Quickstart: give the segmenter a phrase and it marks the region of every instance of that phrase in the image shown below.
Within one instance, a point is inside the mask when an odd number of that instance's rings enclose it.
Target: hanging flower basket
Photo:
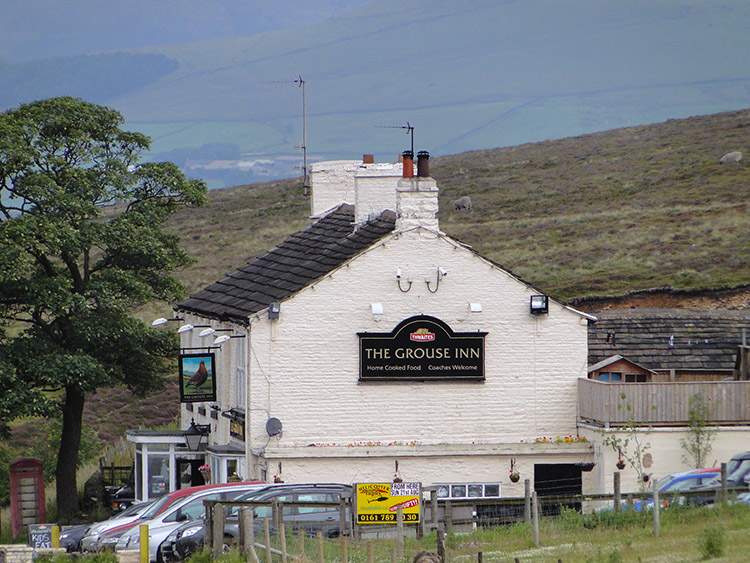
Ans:
[[[624,469],[626,464],[625,465],[625,461],[620,458],[617,462],[616,465],[616,467],[620,470]]]
[[[581,471],[585,472],[589,472],[593,470],[596,464],[595,462],[584,462],[579,464]]]
[[[520,474],[516,471],[514,471],[510,473],[509,477],[511,481],[515,483],[519,481],[520,479]]]
[[[203,465],[198,468],[205,482],[205,484],[210,484],[211,482],[211,469],[209,465]]]
[[[273,478],[273,482],[276,483],[284,483],[284,480],[278,475],[274,475]]]

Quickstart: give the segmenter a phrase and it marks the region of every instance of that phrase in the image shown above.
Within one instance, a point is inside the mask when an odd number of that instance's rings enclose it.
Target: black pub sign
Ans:
[[[366,332],[358,333],[360,352],[360,381],[429,380],[485,380],[484,339],[486,332],[472,332],[456,333],[442,320],[429,316],[421,315],[405,319],[391,333],[374,333]]]

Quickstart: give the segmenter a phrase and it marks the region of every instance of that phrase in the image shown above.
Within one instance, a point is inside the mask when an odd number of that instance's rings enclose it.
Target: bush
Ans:
[[[704,560],[705,559],[720,557],[723,555],[724,551],[725,536],[724,531],[720,528],[716,527],[714,528],[705,528],[698,538],[699,544],[699,549]]]

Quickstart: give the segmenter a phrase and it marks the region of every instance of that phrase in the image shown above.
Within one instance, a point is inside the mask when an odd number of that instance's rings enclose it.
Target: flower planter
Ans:
[[[520,474],[516,473],[511,473],[510,476],[510,480],[514,483],[518,482],[520,478]]]
[[[624,469],[626,464],[625,463],[623,460],[618,460],[617,464],[616,462],[616,467],[620,470]]]

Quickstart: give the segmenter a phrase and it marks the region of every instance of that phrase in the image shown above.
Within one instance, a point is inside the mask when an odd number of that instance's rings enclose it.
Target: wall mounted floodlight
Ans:
[[[231,339],[229,335],[222,335],[215,339],[213,343],[215,345],[219,345]]]
[[[211,326],[209,325],[199,325],[185,324],[187,325],[183,325],[178,329],[177,333],[182,333],[191,331],[196,328],[205,328]]]
[[[183,321],[184,319],[179,317],[169,318],[170,319],[162,317],[156,319],[152,322],[152,326],[158,326],[173,321]]]
[[[530,298],[530,314],[548,314],[548,295],[531,295]]]
[[[213,328],[206,328],[199,333],[199,337],[204,337],[208,336],[212,334],[217,330]]]
[[[268,311],[268,318],[273,320],[279,318],[280,312],[280,302],[274,301],[269,304]]]
[[[443,267],[438,267],[437,270],[435,289],[433,290],[430,285],[430,280],[426,278],[425,281],[427,285],[428,289],[431,293],[436,293],[438,290],[440,281],[446,276],[448,272]]]
[[[396,273],[396,277],[398,286],[401,292],[405,292],[404,293],[408,292],[411,288],[412,284],[412,280],[410,279],[405,280],[407,281],[408,285],[404,288],[401,283],[402,273],[402,269],[398,266]]]

